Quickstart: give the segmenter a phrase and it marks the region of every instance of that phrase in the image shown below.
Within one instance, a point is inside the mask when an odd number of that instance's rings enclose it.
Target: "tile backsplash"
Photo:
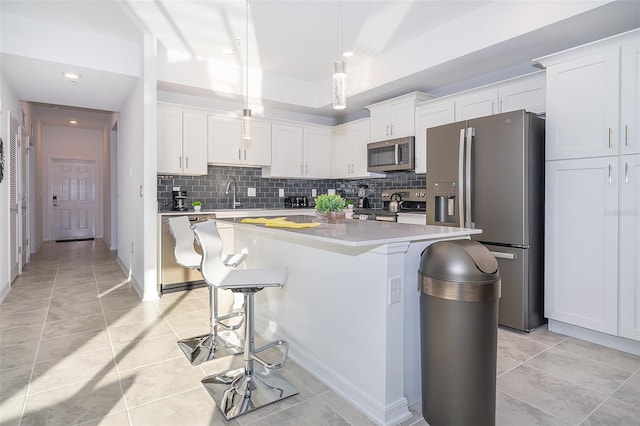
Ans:
[[[231,208],[232,194],[225,194],[225,187],[230,177],[234,177],[237,183],[237,199],[241,204],[240,208],[284,208],[284,198],[279,197],[279,189],[284,189],[284,196],[306,195],[312,203],[312,189],[316,189],[318,194],[326,193],[330,189],[344,192],[348,199],[357,199],[358,184],[367,184],[371,208],[382,208],[381,194],[385,189],[404,188],[426,188],[425,175],[411,172],[399,172],[387,173],[385,178],[365,179],[321,179],[317,180],[295,179],[262,178],[261,168],[256,168],[209,165],[207,176],[158,175],[157,195],[158,207],[160,211],[170,210],[172,206],[172,188],[178,186],[187,192],[186,205],[190,207],[192,201],[199,200],[203,203],[203,210]],[[248,188],[256,188],[256,197],[247,197]]]

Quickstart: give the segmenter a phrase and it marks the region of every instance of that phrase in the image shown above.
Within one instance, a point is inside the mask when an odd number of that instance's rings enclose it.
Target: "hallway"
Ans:
[[[200,383],[204,376],[241,363],[241,357],[216,360],[197,367],[190,366],[175,343],[179,339],[207,332],[208,298],[206,289],[164,295],[159,302],[141,303],[115,260],[115,252],[109,251],[101,240],[59,243],[47,242],[31,260],[0,307],[0,425],[186,425],[373,425],[366,417],[290,359],[282,372],[301,392],[297,395],[231,421],[225,421]],[[640,357],[549,332],[544,327],[528,334],[502,329],[498,330],[498,362],[497,425],[562,425],[573,424],[640,425]],[[419,404],[413,407],[413,416],[401,426],[425,426]]]

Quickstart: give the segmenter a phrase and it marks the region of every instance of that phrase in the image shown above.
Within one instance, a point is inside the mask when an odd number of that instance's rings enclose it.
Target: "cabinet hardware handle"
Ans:
[[[627,163],[625,163],[625,184],[628,184],[629,182],[629,164]]]
[[[610,149],[612,146],[611,135],[612,129],[610,128],[608,128],[608,145]]]
[[[185,157],[185,169],[188,169],[189,168],[188,161],[188,157]]]
[[[612,167],[610,164],[608,167],[608,182],[610,186],[612,183]]]
[[[309,164],[305,165],[305,175],[308,175],[308,165]]]
[[[389,125],[387,124],[386,126],[385,135],[388,136],[389,136]]]
[[[241,160],[241,149],[238,149],[238,159]]]
[[[182,169],[182,156],[179,156],[179,168]]]
[[[300,173],[302,176],[303,172],[303,166],[304,165],[300,164]]]
[[[393,129],[394,125],[392,124],[388,127],[390,127],[390,135],[393,135]]]
[[[247,157],[246,154],[246,149],[244,149],[244,159],[245,161]]]
[[[629,146],[629,142],[628,138],[629,134],[629,126],[627,125],[625,125],[625,146]]]

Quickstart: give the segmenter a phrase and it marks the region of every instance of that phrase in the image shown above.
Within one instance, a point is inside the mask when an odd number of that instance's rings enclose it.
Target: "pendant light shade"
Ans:
[[[248,85],[249,77],[248,79],[249,69],[248,65],[249,53],[249,0],[246,0],[246,37],[245,44],[246,50],[245,73],[245,107],[242,113],[242,140],[251,140],[251,111],[249,107],[249,89]]]
[[[344,61],[337,61],[334,63],[333,84],[333,108],[338,110],[346,108],[346,66]]]
[[[332,83],[332,88],[333,108],[337,110],[341,110],[346,108],[346,67],[345,62],[340,59],[334,63],[334,67]],[[338,27],[338,57],[342,58],[342,45],[341,41],[342,23],[342,1],[339,2]]]

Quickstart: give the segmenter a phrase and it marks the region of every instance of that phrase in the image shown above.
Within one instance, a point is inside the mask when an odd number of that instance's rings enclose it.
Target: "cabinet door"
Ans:
[[[497,113],[498,95],[497,89],[492,89],[461,96],[456,98],[455,107],[455,113],[456,121],[461,121],[495,114]]]
[[[266,121],[257,120],[253,119],[251,123],[251,139],[247,141],[242,141],[243,151],[242,153],[244,165],[261,166],[271,166],[272,144],[271,123]]]
[[[546,205],[545,242],[545,317],[609,334],[617,334],[618,314],[618,221],[617,217],[618,187],[616,175],[618,165],[615,157],[553,161],[546,163]]]
[[[370,177],[376,175],[380,176],[380,174],[371,173],[367,172],[367,145],[370,141],[370,127],[368,121],[361,121],[353,125],[351,137],[353,143],[351,174],[352,177]]]
[[[620,163],[620,308],[620,325],[619,334],[624,337],[640,341],[640,209],[640,155],[621,156]]]
[[[331,177],[331,132],[330,128],[304,128],[304,135],[303,153],[304,157],[304,178],[318,178],[325,179]]]
[[[391,104],[391,111],[390,134],[392,138],[398,138],[410,136],[414,136],[415,130],[415,101],[412,99],[395,102]]]
[[[618,151],[619,87],[619,48],[595,53],[572,60],[549,66],[547,72],[546,154],[547,160],[616,155]]]
[[[241,150],[240,146],[241,136],[241,120],[236,118],[223,117],[208,115],[208,163],[217,164],[236,165],[241,163]]]
[[[370,141],[373,142],[391,139],[391,129],[390,125],[392,118],[392,114],[390,106],[386,105],[371,109],[370,114]]]
[[[203,112],[187,111],[183,111],[183,127],[182,131],[183,151],[184,160],[183,165],[183,173],[189,175],[207,175],[207,115]]]
[[[332,148],[333,172],[332,176],[335,178],[349,178],[352,171],[352,160],[353,142],[351,137],[352,133],[351,126],[349,124],[338,126],[334,129]]]
[[[432,127],[451,123],[455,121],[455,105],[453,100],[449,100],[444,102],[435,102],[416,107],[415,120],[415,173],[426,173],[426,145],[427,141],[426,137],[426,129]]]
[[[170,105],[158,104],[157,111],[158,111],[157,138],[158,145],[157,149],[158,173],[163,174],[182,174],[182,109]]]
[[[523,109],[536,114],[543,114],[546,110],[546,82],[544,73],[539,73],[537,77],[530,80],[508,84],[499,88],[499,100],[500,112],[506,112],[519,110]]]
[[[270,175],[276,177],[301,177],[303,170],[303,127],[278,124],[272,124],[272,159]]]
[[[621,126],[620,130],[621,154],[629,154],[640,153],[640,44],[640,40],[623,45],[622,49],[621,90]]]

